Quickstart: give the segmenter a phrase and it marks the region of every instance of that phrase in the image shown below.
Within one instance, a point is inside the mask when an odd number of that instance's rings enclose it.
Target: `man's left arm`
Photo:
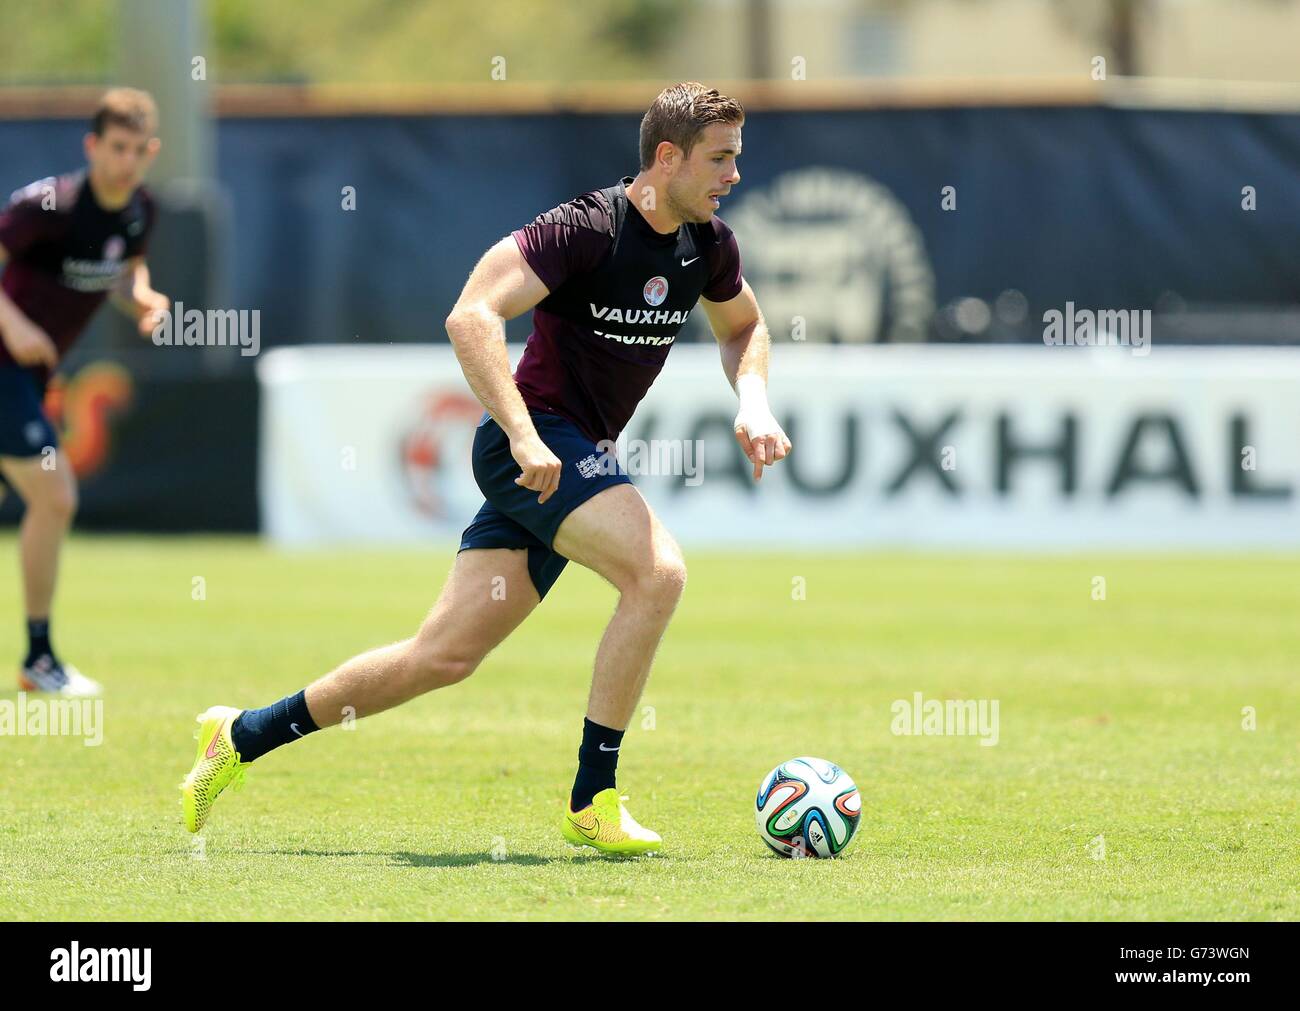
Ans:
[[[738,442],[754,468],[754,480],[761,480],[762,470],[789,454],[792,445],[770,410],[766,390],[769,358],[770,336],[755,297],[748,283],[742,280],[740,293],[725,303],[700,299],[720,350],[724,373],[739,396],[740,404],[733,428]]]
[[[129,260],[123,273],[110,295],[114,305],[128,317],[136,320],[140,334],[148,338],[161,321],[161,313],[170,308],[170,299],[152,288],[149,270],[143,256],[138,256]]]

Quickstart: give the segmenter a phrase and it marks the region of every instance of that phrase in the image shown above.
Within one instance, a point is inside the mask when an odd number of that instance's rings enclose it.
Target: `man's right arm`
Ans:
[[[548,295],[548,289],[528,264],[513,237],[508,236],[489,249],[476,266],[446,321],[447,332],[466,378],[476,397],[508,436],[512,455],[523,472],[515,483],[539,493],[539,503],[545,502],[559,486],[560,460],[542,443],[512,376],[505,340],[505,321],[526,312]]]
[[[0,288],[0,338],[15,361],[22,366],[44,365],[52,369],[57,365],[58,353],[55,344],[43,330],[29,319],[4,291]],[[0,274],[9,258],[4,246],[0,244]]]

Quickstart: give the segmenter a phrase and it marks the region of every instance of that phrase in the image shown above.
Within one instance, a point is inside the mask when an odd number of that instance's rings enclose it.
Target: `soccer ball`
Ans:
[[[834,764],[817,758],[801,757],[784,762],[769,773],[759,786],[756,803],[756,819],[758,832],[763,841],[778,854],[790,857],[833,857],[842,854],[854,836],[860,818],[861,802],[857,787],[850,776]]]

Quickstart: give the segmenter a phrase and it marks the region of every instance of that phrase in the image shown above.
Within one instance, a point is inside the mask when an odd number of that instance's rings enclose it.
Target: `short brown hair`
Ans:
[[[155,135],[158,127],[158,115],[156,103],[148,92],[131,88],[114,88],[105,93],[101,99],[91,122],[91,127],[94,134],[102,137],[109,126],[119,126],[151,137]]]
[[[697,82],[682,82],[665,89],[659,94],[643,118],[640,128],[640,169],[645,170],[653,165],[658,144],[669,141],[681,148],[687,158],[705,128],[717,122],[740,126],[744,123],[745,113],[739,102]]]

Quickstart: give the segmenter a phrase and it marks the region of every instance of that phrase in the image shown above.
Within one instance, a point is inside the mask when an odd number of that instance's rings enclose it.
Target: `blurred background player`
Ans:
[[[152,288],[144,256],[154,217],[153,202],[140,182],[159,151],[157,108],[149,93],[122,88],[108,91],[101,100],[84,141],[86,169],[40,180],[15,193],[0,215],[0,451],[0,475],[26,504],[20,532],[20,557],[29,643],[18,677],[20,689],[80,695],[98,693],[100,686],[58,658],[51,640],[51,612],[61,546],[77,506],[76,478],[59,449],[58,436],[43,409],[44,390],[51,374],[107,297],[138,322],[140,335],[149,336],[170,301]]]

